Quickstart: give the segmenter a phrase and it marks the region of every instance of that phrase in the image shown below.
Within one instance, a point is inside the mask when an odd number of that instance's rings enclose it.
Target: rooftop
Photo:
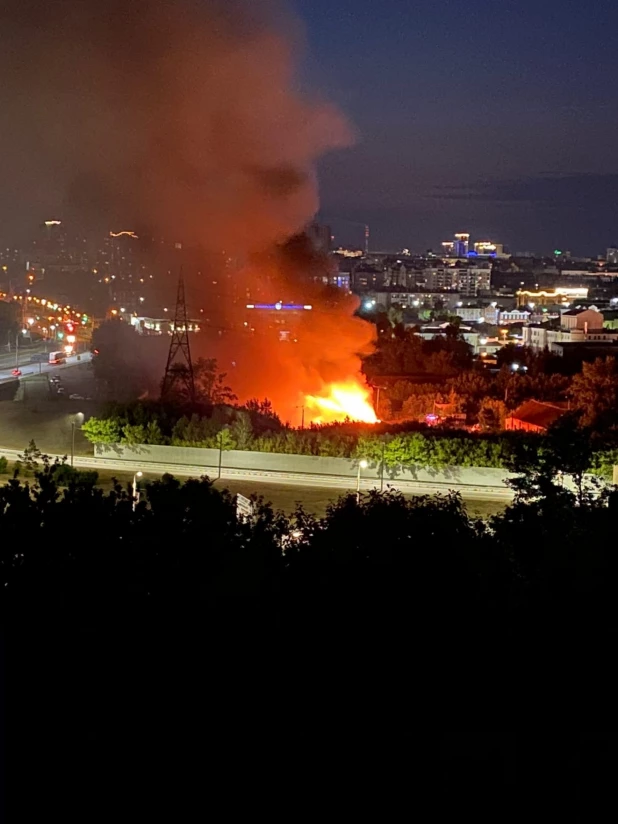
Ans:
[[[557,405],[531,400],[526,402],[519,407],[512,413],[512,417],[523,422],[546,429],[565,413],[565,408]]]
[[[563,315],[570,316],[577,316],[584,312],[589,311],[597,311],[597,310],[585,308],[579,308],[570,310],[567,311],[562,313]]]

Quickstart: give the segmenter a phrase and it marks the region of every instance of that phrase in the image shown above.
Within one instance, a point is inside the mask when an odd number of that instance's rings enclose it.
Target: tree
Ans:
[[[504,429],[506,414],[506,406],[503,401],[490,398],[484,398],[481,403],[478,414],[478,418],[481,431],[490,432],[498,432]]]
[[[580,422],[582,426],[589,427],[598,432],[610,429],[615,429],[618,425],[618,366],[615,358],[610,357],[604,359],[598,358],[592,363],[583,363],[581,373],[576,374],[573,379],[568,394],[572,402],[573,409],[580,413]]]
[[[39,463],[44,457],[33,439],[31,439],[27,447],[25,448],[23,454],[18,455],[18,460],[27,470],[32,471],[38,469]]]
[[[20,307],[17,301],[10,302],[2,300],[0,303],[0,345],[4,352],[5,348],[12,350],[15,346],[15,337],[19,330],[20,322]]]
[[[202,402],[213,406],[217,405],[230,404],[237,400],[237,396],[233,392],[232,388],[225,383],[226,373],[219,372],[216,359],[212,358],[207,359],[201,358],[194,363],[194,373],[196,389],[198,395],[198,399]]]
[[[119,319],[106,320],[94,330],[92,342],[93,359],[92,363],[95,379],[99,385],[103,386],[109,398],[116,400],[130,400],[141,396],[145,393],[154,391],[156,384],[151,374],[142,350],[140,337],[132,326]],[[153,364],[152,371],[155,372],[158,367]]]
[[[274,410],[272,403],[267,397],[262,400],[251,399],[245,404],[245,408],[249,413],[253,429],[258,434],[269,431],[277,431],[282,428],[282,424],[281,420]]]
[[[253,439],[253,427],[250,414],[246,411],[240,409],[236,414],[235,420],[231,425],[231,433],[232,437],[236,443],[236,449],[245,450],[249,448]]]
[[[594,478],[587,484],[584,477],[594,463],[594,450],[590,431],[580,429],[577,414],[567,414],[558,420],[549,430],[545,437],[532,436],[515,439],[506,461],[507,468],[520,476],[510,482],[516,492],[517,500],[530,501],[543,501],[545,506],[551,506],[554,502],[572,499],[573,495],[563,483],[565,477],[572,479],[578,503],[587,503],[591,487],[595,487]]]
[[[393,328],[400,324],[402,324],[403,320],[403,309],[399,306],[391,306],[387,312],[387,316],[389,324]]]
[[[123,423],[118,417],[102,418],[92,417],[83,423],[81,430],[90,442],[95,443],[120,443],[123,433]]]
[[[460,410],[465,413],[467,417],[473,420],[477,418],[480,405],[483,399],[490,396],[491,388],[491,381],[486,372],[475,370],[465,370],[452,379],[449,383],[457,398],[457,404]]]
[[[229,428],[222,428],[215,437],[216,447],[222,450],[232,450],[238,448],[233,434]]]

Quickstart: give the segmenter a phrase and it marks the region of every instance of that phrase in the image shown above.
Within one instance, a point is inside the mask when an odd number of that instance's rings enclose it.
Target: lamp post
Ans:
[[[142,477],[144,472],[139,471],[134,474],[132,486],[133,498],[132,508],[134,512],[139,499],[139,495],[137,487],[138,479]]]
[[[361,469],[366,469],[368,466],[368,462],[364,459],[359,461],[358,467],[357,480],[357,486],[356,490],[357,498],[357,503],[360,503],[360,489]]]
[[[223,431],[229,430],[229,426],[225,425],[219,432],[216,437],[217,444],[219,449],[218,470],[218,480],[221,480],[222,470],[222,454],[224,445],[223,440]]]
[[[306,406],[302,405],[294,408],[302,410],[301,411],[301,429],[304,429],[305,423],[305,407]]]
[[[74,465],[75,439],[75,432],[77,423],[82,423],[84,418],[83,413],[79,412],[71,422],[72,435],[71,438],[71,469]]]

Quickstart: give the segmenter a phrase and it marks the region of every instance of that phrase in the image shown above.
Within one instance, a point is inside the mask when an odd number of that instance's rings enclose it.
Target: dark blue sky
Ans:
[[[408,246],[416,251],[436,245],[456,231],[469,231],[476,237],[505,242],[513,251],[570,249],[575,253],[597,253],[618,239],[618,3],[611,0],[368,0],[292,0],[305,23],[308,51],[303,71],[307,82],[339,105],[355,125],[359,138],[352,149],[329,156],[320,166],[323,217],[332,222],[338,241],[359,242],[363,231],[352,222],[370,223],[373,249]]]

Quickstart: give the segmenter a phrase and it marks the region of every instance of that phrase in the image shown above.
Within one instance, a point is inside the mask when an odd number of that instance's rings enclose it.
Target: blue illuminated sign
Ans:
[[[293,310],[297,311],[304,310],[309,310],[313,307],[309,305],[293,304],[285,304],[278,302],[277,303],[267,304],[258,304],[248,305],[247,308],[252,308],[260,310],[269,310],[278,311]]]

